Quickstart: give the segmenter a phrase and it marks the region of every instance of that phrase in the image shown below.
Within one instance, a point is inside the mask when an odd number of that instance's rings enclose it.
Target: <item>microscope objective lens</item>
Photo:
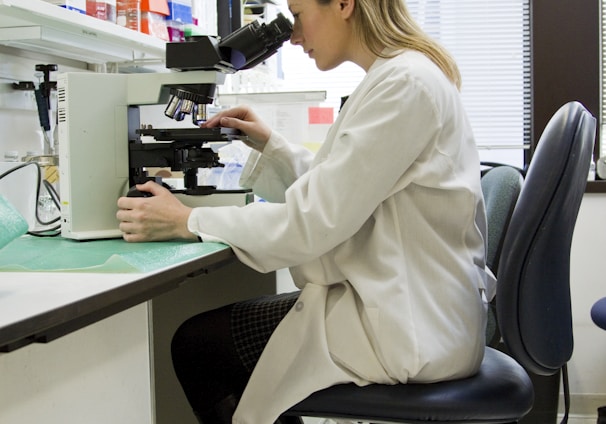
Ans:
[[[181,104],[180,111],[185,114],[190,114],[193,112],[195,104],[194,102],[190,100],[184,99]]]
[[[181,102],[179,98],[173,95],[170,100],[165,110],[165,114],[167,117],[175,119],[176,114],[179,112],[179,109]]]
[[[200,125],[201,124],[207,120],[207,113],[206,104],[196,104],[194,108],[194,113],[192,116],[193,123],[196,125]]]

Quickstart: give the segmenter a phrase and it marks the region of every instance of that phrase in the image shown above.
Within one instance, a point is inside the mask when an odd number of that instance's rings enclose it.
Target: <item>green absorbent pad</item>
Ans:
[[[44,271],[104,273],[128,273],[149,272],[173,265],[208,254],[226,249],[226,245],[219,243],[208,243],[177,241],[169,242],[128,243],[121,239],[86,241],[76,241],[57,237],[41,238],[27,235],[16,239],[0,250],[0,271]]]
[[[28,231],[28,223],[17,210],[5,197],[0,194],[0,250],[11,242],[24,234]]]

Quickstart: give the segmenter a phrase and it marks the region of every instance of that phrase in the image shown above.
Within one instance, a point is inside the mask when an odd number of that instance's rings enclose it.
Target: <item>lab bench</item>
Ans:
[[[0,422],[35,423],[64,423],[68,422],[144,424],[155,423],[196,423],[173,372],[170,356],[170,339],[180,323],[194,314],[243,299],[275,292],[275,273],[260,274],[240,263],[228,246],[218,243],[167,242],[131,244],[118,239],[81,242],[58,238],[44,239],[23,236],[0,250]]]

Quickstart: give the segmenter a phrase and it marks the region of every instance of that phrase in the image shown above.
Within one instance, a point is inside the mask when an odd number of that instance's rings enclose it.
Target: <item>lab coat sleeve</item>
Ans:
[[[241,261],[260,271],[268,271],[301,264],[319,257],[355,234],[381,202],[406,185],[407,171],[426,147],[435,142],[441,130],[440,116],[433,98],[422,84],[394,75],[377,75],[375,84],[367,91],[359,105],[346,116],[339,129],[333,132],[334,142],[326,158],[301,176],[286,189],[283,203],[255,203],[242,207],[196,208],[189,217],[188,225],[190,230],[208,241],[221,241],[230,245]],[[275,139],[269,146],[267,162],[290,156],[280,149],[287,149]],[[295,171],[288,175],[277,165],[272,163],[275,173],[281,177],[285,187],[293,179],[298,170],[291,165],[286,167]],[[440,166],[449,166],[447,161]]]
[[[240,178],[240,186],[244,188],[250,188],[258,195],[268,201],[281,203],[285,201],[284,193],[289,186],[301,175],[308,170],[313,158],[312,152],[302,146],[288,143],[284,137],[273,131],[262,153],[255,150],[251,151]]]

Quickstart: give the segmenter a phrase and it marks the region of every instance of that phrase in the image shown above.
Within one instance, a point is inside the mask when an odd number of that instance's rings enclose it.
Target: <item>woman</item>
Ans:
[[[262,272],[288,267],[300,292],[240,303],[196,316],[183,324],[173,339],[173,360],[177,374],[195,412],[202,423],[231,422],[250,424],[274,423],[282,411],[315,391],[340,382],[371,383],[428,382],[465,377],[476,373],[483,356],[485,303],[482,293],[492,278],[485,268],[485,212],[481,193],[479,161],[474,141],[458,92],[460,77],[452,58],[413,23],[402,0],[288,0],[295,21],[291,42],[302,47],[321,70],[329,70],[348,60],[365,69],[367,75],[346,102],[317,156],[291,144],[265,126],[247,106],[221,112],[206,123],[207,127],[221,126],[239,129],[248,135],[252,151],[241,178],[242,187],[250,187],[267,201],[246,206],[188,209],[157,184],[147,183],[139,188],[155,196],[142,199],[120,198],[119,224],[127,241],[201,237],[205,241],[220,241],[229,244],[242,262]]]

